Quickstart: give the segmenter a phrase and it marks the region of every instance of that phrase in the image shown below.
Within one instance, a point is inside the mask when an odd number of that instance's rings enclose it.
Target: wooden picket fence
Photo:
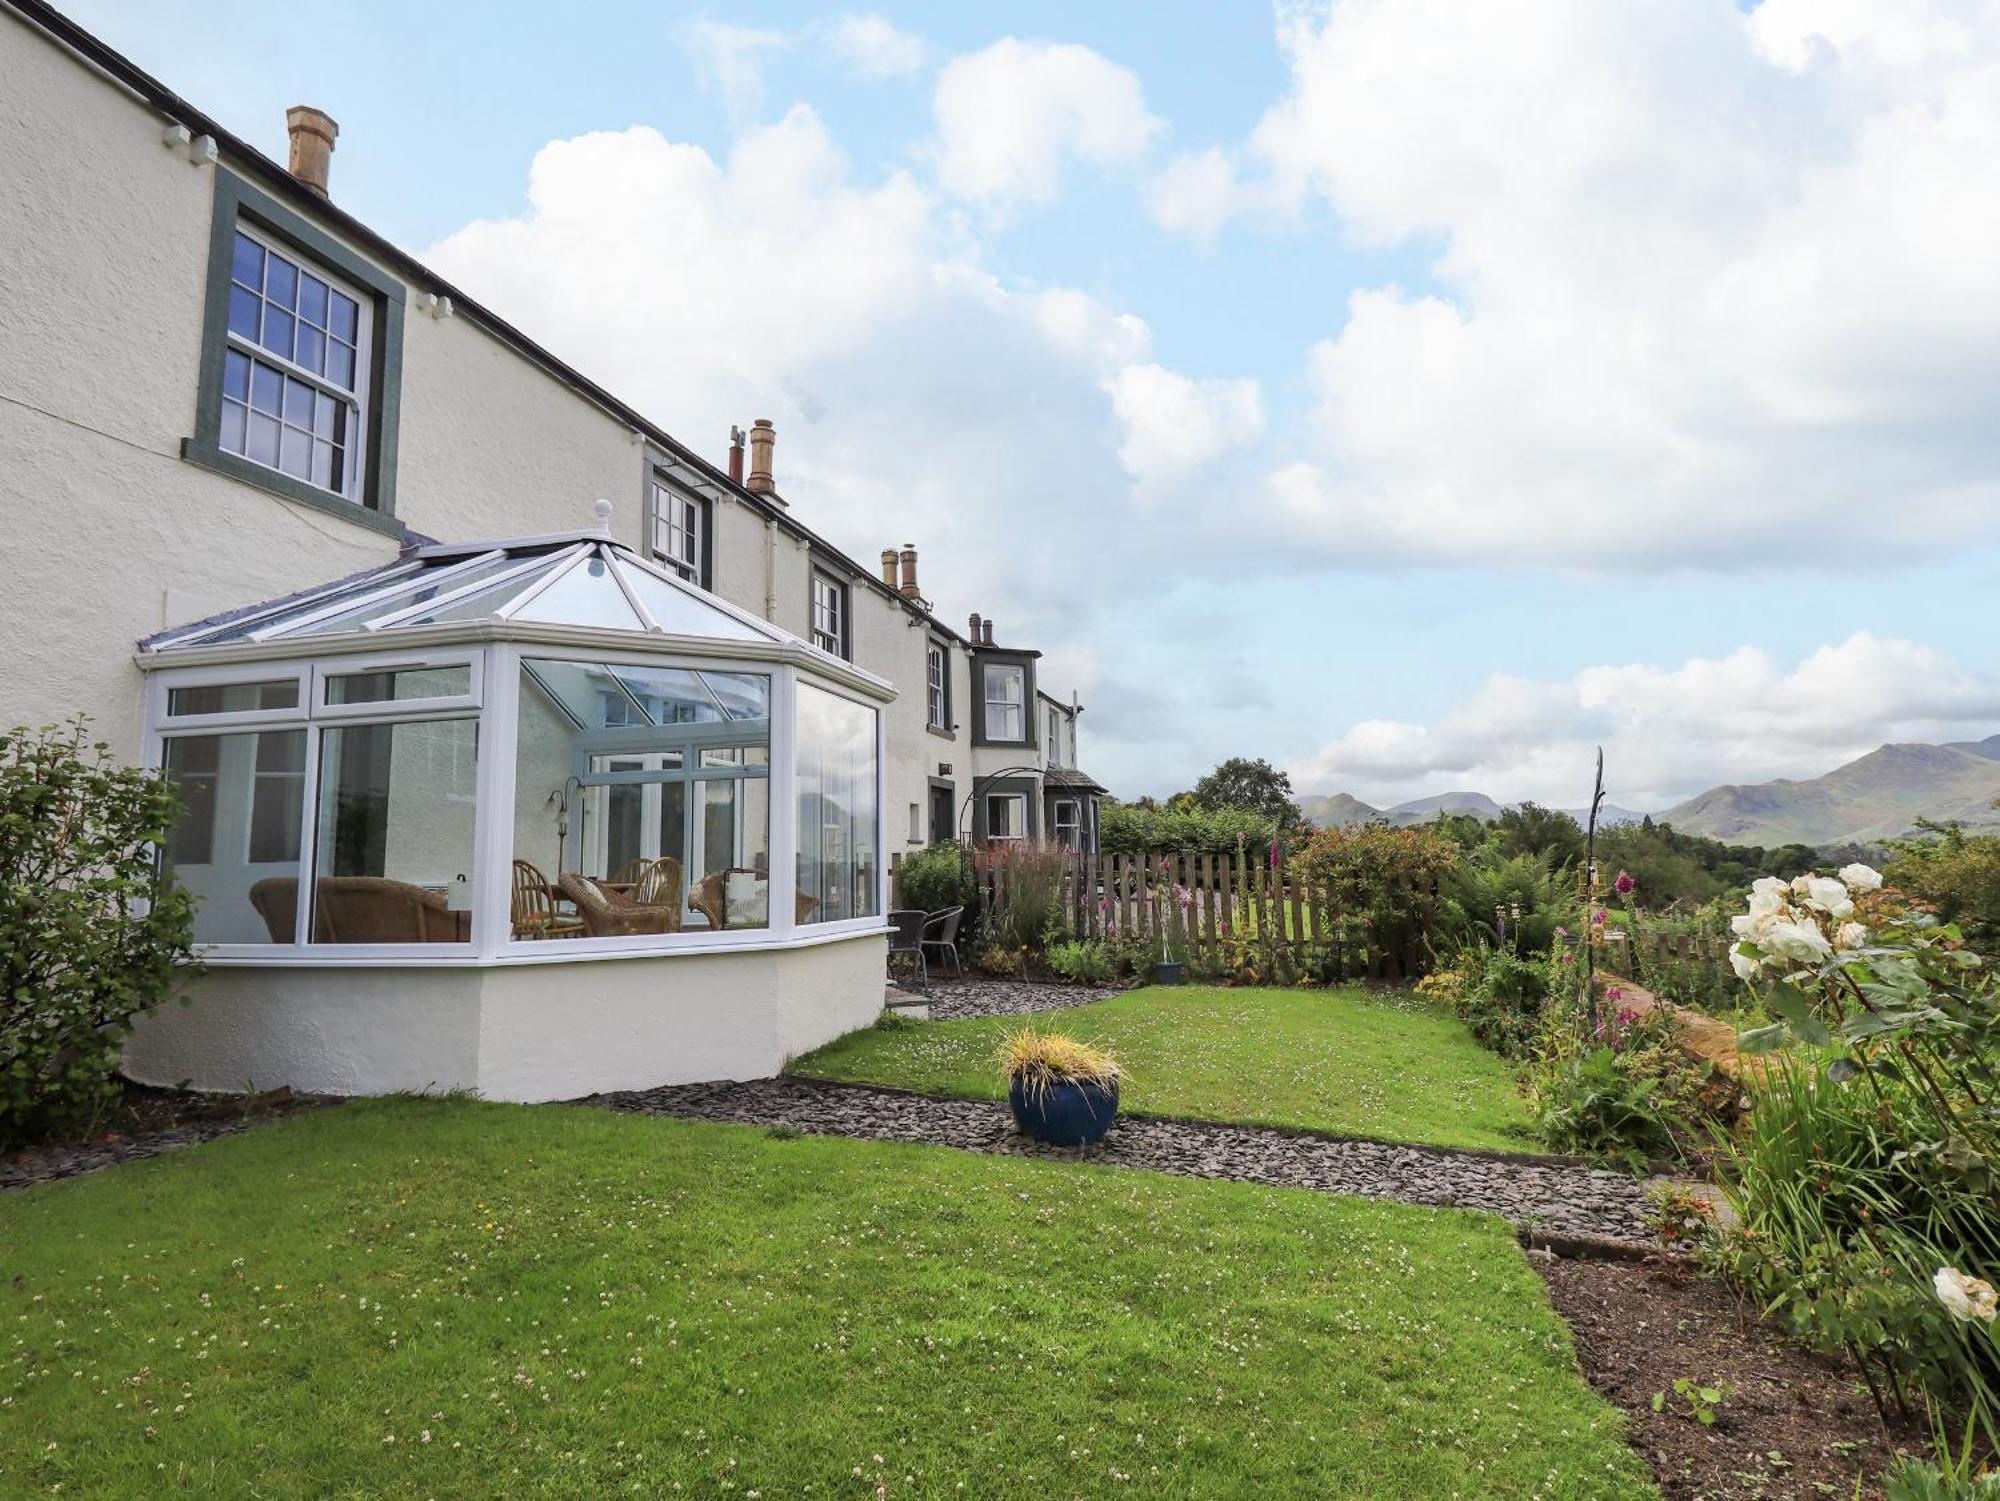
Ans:
[[[1728,958],[1734,939],[1722,932],[1663,932],[1641,925],[1636,935],[1627,929],[1607,935],[1619,941],[1606,943],[1601,963],[1658,993],[1689,1005],[1728,996],[1740,988]]]
[[[1309,973],[1329,977],[1406,978],[1418,972],[1435,913],[1435,892],[1412,889],[1405,905],[1408,917],[1392,935],[1375,932],[1365,917],[1342,912],[1332,895],[1288,868],[1282,848],[1218,854],[1111,854],[993,846],[971,854],[979,915],[989,931],[1009,906],[1010,892],[1025,880],[1048,881],[1047,863],[1061,863],[1061,912],[1071,935],[1091,940],[1138,936],[1156,947],[1162,940],[1196,972],[1234,973],[1247,967],[1283,983]]]

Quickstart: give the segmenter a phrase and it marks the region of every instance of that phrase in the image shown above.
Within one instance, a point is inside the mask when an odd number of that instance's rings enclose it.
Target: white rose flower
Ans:
[[[1738,978],[1746,982],[1754,983],[1761,975],[1762,965],[1759,961],[1742,953],[1737,948],[1732,948],[1729,955],[1731,965]]]
[[[1853,891],[1870,892],[1880,889],[1883,883],[1883,878],[1880,873],[1865,864],[1855,863],[1842,868],[1838,873],[1840,879]]]
[[[1752,913],[1745,913],[1733,917],[1730,924],[1731,930],[1738,938],[1749,938],[1753,936],[1759,915]]]
[[[1978,1321],[1991,1324],[2000,1308],[2000,1298],[1992,1285],[1981,1279],[1969,1276],[1953,1268],[1941,1267],[1934,1277],[1934,1290],[1939,1301],[1953,1316],[1963,1322]]]
[[[1759,946],[1792,961],[1803,964],[1817,963],[1831,953],[1832,946],[1817,924],[1807,920],[1771,922],[1758,937]]]
[[[1866,927],[1858,922],[1850,921],[1842,924],[1835,937],[1836,948],[1844,950],[1856,950],[1865,946],[1868,936]]]
[[[1753,913],[1773,911],[1785,904],[1789,889],[1788,883],[1778,877],[1762,877],[1753,882],[1748,908]]]
[[[1840,881],[1832,878],[1808,877],[1805,898],[1809,906],[1825,912],[1838,921],[1852,915],[1854,908],[1847,887]]]

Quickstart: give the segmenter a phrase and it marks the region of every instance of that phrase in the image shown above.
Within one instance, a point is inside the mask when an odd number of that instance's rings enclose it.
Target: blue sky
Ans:
[[[341,121],[334,196],[710,454],[752,412],[779,420],[781,482],[799,512],[859,556],[916,539],[941,612],[981,608],[1049,653],[1051,681],[1085,696],[1085,762],[1120,793],[1173,791],[1225,754],[1269,755],[1310,791],[1350,790],[1379,802],[1459,787],[1574,804],[1602,741],[1618,801],[1656,807],[1717,781],[1814,774],[1887,738],[1967,738],[2000,730],[1993,596],[2000,486],[2000,273],[1975,248],[1995,241],[1992,9],[1969,1],[1892,8],[1543,0],[1504,18],[1432,0],[1316,6],[732,6],[353,6],[308,49],[285,14],[262,5],[71,2],[75,18],[276,157],[286,104],[315,102]]]

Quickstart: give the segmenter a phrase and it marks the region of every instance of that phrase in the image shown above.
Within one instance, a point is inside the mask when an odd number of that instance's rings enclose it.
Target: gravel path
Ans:
[[[782,1077],[759,1081],[674,1086],[601,1095],[579,1102],[628,1112],[762,1125],[788,1125],[816,1134],[943,1145],[976,1151],[1142,1168],[1190,1176],[1354,1194],[1433,1207],[1460,1207],[1496,1212],[1540,1240],[1564,1246],[1657,1247],[1642,1225],[1647,1185],[1624,1175],[1560,1162],[1539,1162],[1430,1148],[1324,1137],[1267,1128],[1123,1116],[1100,1145],[1079,1149],[1049,1148],[1017,1133],[1005,1104],[940,1098],[859,1086]]]
[[[976,978],[934,982],[928,994],[911,991],[909,1000],[927,1003],[933,1020],[954,1020],[996,1015],[1020,1015],[1079,1006],[1120,994],[1120,990],[1000,979]]]
[[[76,1176],[127,1161],[159,1155],[168,1151],[236,1133],[263,1122],[259,1119],[236,1118],[200,1121],[156,1131],[139,1133],[113,1140],[34,1149],[0,1161],[0,1192]]]

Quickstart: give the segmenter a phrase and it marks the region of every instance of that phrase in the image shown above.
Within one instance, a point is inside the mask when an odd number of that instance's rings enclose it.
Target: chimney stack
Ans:
[[[897,587],[897,554],[894,548],[883,549],[880,555],[880,563],[881,577],[884,584],[892,588]]]
[[[981,644],[981,636],[982,620],[979,612],[973,612],[969,618],[968,640],[971,645],[976,647]]]
[[[337,123],[324,112],[312,106],[301,105],[289,108],[286,113],[289,142],[289,172],[299,181],[323,198],[328,197],[330,159],[338,133]]]
[[[985,646],[990,647],[994,645],[994,622],[988,619],[983,623],[982,630],[981,644]]]
[[[773,475],[773,452],[775,441],[775,429],[771,420],[759,418],[753,421],[749,436],[750,455],[749,474],[745,483],[747,490],[762,495],[773,495],[777,491]]]
[[[920,598],[917,570],[918,554],[913,544],[905,543],[900,554],[900,567],[901,573],[900,592],[907,599],[916,600]]]
[[[728,460],[728,474],[732,483],[742,485],[744,478],[744,456],[745,434],[741,428],[732,424],[730,430],[730,444]]]

